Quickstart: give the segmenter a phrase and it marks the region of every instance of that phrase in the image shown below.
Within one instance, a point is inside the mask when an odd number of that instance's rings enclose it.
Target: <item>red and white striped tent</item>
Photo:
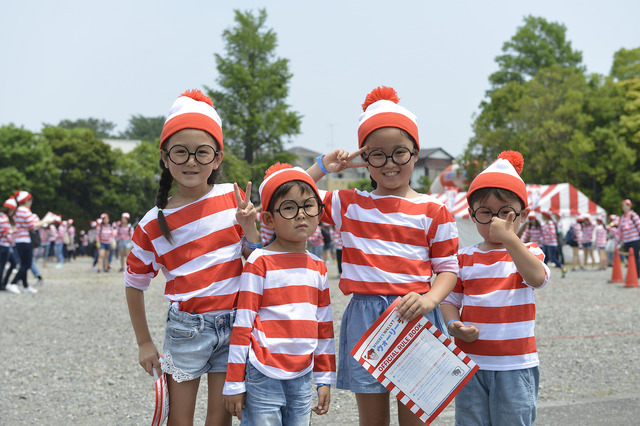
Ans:
[[[587,215],[593,217],[601,215],[606,215],[606,211],[569,183],[562,183],[550,185],[526,185],[529,197],[529,204],[533,212],[538,212],[549,210],[561,218],[560,222],[563,232],[567,231],[570,224],[575,222],[576,218],[581,215]],[[464,247],[482,240],[469,216],[466,192],[458,192],[455,188],[447,189],[443,194],[430,194],[434,197],[445,204],[456,221],[459,231],[460,247]]]

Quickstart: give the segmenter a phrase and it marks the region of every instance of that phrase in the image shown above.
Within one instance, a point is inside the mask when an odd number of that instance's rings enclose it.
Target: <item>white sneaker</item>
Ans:
[[[38,291],[34,288],[30,286],[28,287],[23,289],[23,293],[28,294],[36,294]]]
[[[38,287],[44,285],[44,282],[41,276],[37,281],[35,285],[33,286]]]
[[[9,284],[6,286],[6,290],[12,293],[16,294],[20,294],[20,290],[16,284]]]

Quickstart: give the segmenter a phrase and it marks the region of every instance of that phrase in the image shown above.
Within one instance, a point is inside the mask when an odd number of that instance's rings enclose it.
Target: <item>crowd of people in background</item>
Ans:
[[[564,233],[560,224],[561,216],[548,210],[530,216],[528,222],[519,231],[522,242],[535,242],[542,248],[545,254],[545,262],[553,264],[561,270],[563,279],[568,271],[563,253],[563,245],[569,246],[571,254],[570,270],[575,271],[596,270],[601,271],[612,265],[617,247],[622,262],[626,261],[629,248],[633,248],[639,274],[638,256],[640,249],[640,218],[632,209],[632,202],[627,199],[622,202],[622,216],[612,214],[607,217],[603,214],[594,216],[579,214]]]
[[[51,265],[58,269],[64,268],[65,264],[74,261],[79,256],[93,256],[93,270],[107,272],[111,271],[111,264],[114,256],[120,259],[120,271],[124,270],[124,264],[130,250],[133,228],[129,222],[130,218],[129,213],[122,213],[120,220],[110,225],[106,212],[100,218],[91,222],[90,229],[77,232],[73,218],[68,218],[49,212],[41,219],[31,211],[34,196],[26,191],[17,191],[7,198],[0,209],[0,290],[16,294],[34,294],[38,292],[37,287],[44,285],[44,279],[39,268]],[[35,284],[29,285],[29,270],[36,279]]]

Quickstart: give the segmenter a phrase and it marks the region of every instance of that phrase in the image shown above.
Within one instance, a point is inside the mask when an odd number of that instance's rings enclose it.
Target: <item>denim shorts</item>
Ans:
[[[462,389],[455,398],[455,425],[479,424],[512,425],[532,425],[536,418],[536,413],[539,383],[539,367],[506,371],[479,370]]]
[[[306,426],[310,425],[311,413],[312,381],[310,372],[298,378],[286,380],[273,379],[257,370],[251,363],[247,361],[245,374],[246,396],[246,404],[242,411],[242,426],[254,426],[288,425],[295,426]]]
[[[363,367],[351,354],[352,350],[365,333],[398,296],[392,295],[366,295],[354,293],[343,315],[340,330],[337,387],[341,389],[346,389],[356,393],[384,393],[389,391]],[[425,316],[435,326],[444,333],[446,328],[438,305],[437,307]]]
[[[219,315],[195,314],[179,311],[172,307],[168,310],[164,342],[162,367],[164,372],[171,375],[175,381],[179,382],[196,379],[206,373],[226,372],[231,331],[235,316],[235,311]]]

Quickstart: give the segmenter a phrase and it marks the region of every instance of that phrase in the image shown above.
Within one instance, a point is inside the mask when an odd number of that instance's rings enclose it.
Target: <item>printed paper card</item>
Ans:
[[[351,355],[394,395],[423,421],[428,424],[433,421],[477,371],[479,367],[444,334],[422,315],[409,322],[401,322],[395,309],[400,299],[398,297],[365,334],[351,352]]]

